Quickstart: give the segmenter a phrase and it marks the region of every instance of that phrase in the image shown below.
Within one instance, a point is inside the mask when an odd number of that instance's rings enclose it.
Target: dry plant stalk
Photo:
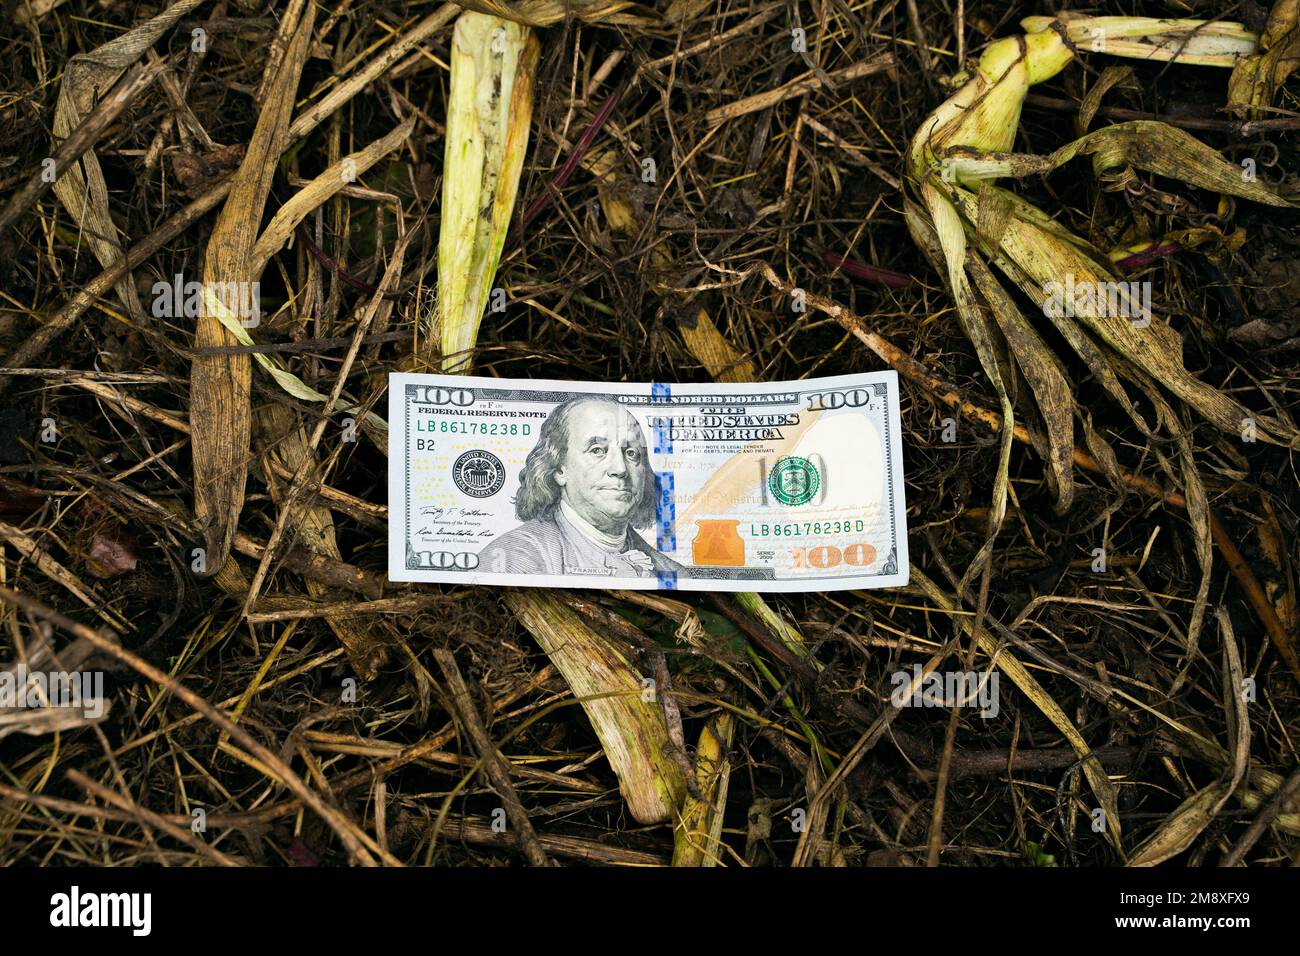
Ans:
[[[210,239],[204,274],[204,299],[196,333],[196,348],[253,343],[239,318],[257,305],[252,289],[269,261],[285,244],[299,221],[407,139],[415,123],[411,116],[380,139],[334,163],[284,203],[261,234],[257,232],[278,159],[291,140],[290,116],[297,86],[309,48],[316,9],[312,3],[297,26],[274,78],[268,83],[266,100],[243,164],[235,174],[227,199]],[[218,571],[228,556],[243,504],[251,423],[249,401],[252,361],[248,354],[196,354],[191,379],[196,515],[203,524],[209,574]],[[328,399],[266,355],[258,353],[253,357],[288,394],[307,402],[323,402]],[[363,428],[382,445],[387,437],[387,424],[380,416],[346,401],[338,409],[356,413]]]
[[[672,865],[676,867],[713,867],[721,864],[723,847],[721,832],[726,807],[731,766],[727,752],[732,743],[736,719],[729,713],[723,713],[709,722],[702,731],[696,753],[696,784],[701,796],[686,795],[682,809],[680,821],[675,828],[675,843]]]
[[[605,637],[593,630],[576,613],[551,594],[539,589],[511,589],[505,594],[506,603],[541,646],[570,687],[593,725],[607,759],[618,778],[621,792],[633,817],[643,825],[672,820],[686,792],[685,778],[678,764],[668,755],[669,736],[660,704],[644,699],[640,676]]]
[[[1093,750],[1062,708],[1034,677],[1028,668],[1004,647],[983,625],[968,617],[954,616],[955,625],[970,634],[977,646],[1056,727],[1080,757],[1084,758]],[[1107,817],[1106,836],[1119,854],[1124,855],[1117,792],[1099,759],[1092,757],[1083,761],[1083,771],[1093,793]],[[913,565],[911,571],[914,588],[950,614],[962,609],[952,599],[920,569]]]
[[[296,544],[310,551],[341,562],[342,558],[337,542],[332,511],[326,506],[303,500],[292,502],[286,498],[291,483],[279,476],[268,466],[265,470],[266,484],[278,507],[293,507],[296,513],[291,520],[296,530]],[[265,453],[270,461],[277,463],[291,474],[314,457],[309,444],[308,430],[298,425],[295,413],[285,405],[272,404],[258,410],[257,422],[265,441]],[[372,680],[387,657],[386,649],[373,632],[383,627],[383,621],[368,622],[356,614],[327,613],[324,620],[346,649],[354,670],[364,680]],[[308,594],[313,598],[325,598],[331,589],[321,581],[308,577],[305,581]],[[246,586],[239,596],[247,593]]]
[[[20,659],[0,666],[0,740],[11,734],[42,735],[85,728],[101,721],[111,712],[112,700],[100,693],[98,698],[67,701],[54,698],[66,688],[53,686],[54,678],[48,678],[43,685],[33,679],[33,675],[55,670],[69,678],[66,687],[75,697],[88,687],[85,679],[91,672],[75,670],[89,654],[85,642],[75,642],[60,655],[55,654],[52,636],[38,629]],[[38,700],[41,706],[27,706]]]
[[[57,143],[72,135],[83,119],[94,111],[96,100],[178,20],[199,5],[204,0],[179,0],[161,13],[117,38],[89,52],[72,57],[65,67],[51,130]],[[57,197],[77,223],[85,241],[101,264],[107,266],[124,256],[124,247],[119,238],[119,231],[110,214],[107,185],[93,147],[85,151],[79,161],[60,171],[53,188]],[[128,271],[114,286],[133,319],[143,320],[145,314]]]
[[[1249,423],[1263,441],[1286,445],[1300,441],[1296,427],[1280,418],[1250,411],[1232,397],[1198,379],[1183,366],[1180,333],[1152,313],[1149,300],[1119,281],[1107,256],[1013,192],[995,185],[997,178],[1045,173],[1080,155],[1091,155],[1095,172],[1126,183],[1137,168],[1273,206],[1292,203],[1264,183],[1244,181],[1240,169],[1186,133],[1159,122],[1122,123],[1090,133],[1044,157],[1011,153],[1027,88],[1058,74],[1082,48],[1149,60],[1231,67],[1256,49],[1257,38],[1239,23],[1066,15],[1023,19],[1026,34],[989,44],[968,81],[924,121],[909,146],[905,214],[913,238],[945,278],[964,329],[998,395],[1003,427],[986,537],[959,590],[986,567],[1006,511],[1017,377],[1023,377],[1043,427],[1029,431],[1062,513],[1072,504],[1075,401],[1065,367],[993,272],[993,267],[1036,303],[1107,393],[1149,439],[1161,429],[1174,438],[1201,574],[1189,628],[1188,644],[1195,647],[1203,622],[1211,583],[1212,531],[1208,497],[1193,455],[1191,441],[1168,397],[1171,393],[1227,434],[1238,434]],[[1078,413],[1086,444],[1117,485],[1121,480],[1116,456],[1085,414]],[[1156,424],[1146,422],[1125,387],[1136,387],[1155,409]]]
[[[467,371],[509,226],[527,148],[532,115],[534,77],[540,46],[530,29],[500,18],[470,11],[459,17],[453,31],[439,247],[436,325],[446,372]]]
[[[657,22],[658,18],[654,11],[629,0],[546,0],[519,0],[509,3],[498,0],[457,0],[468,11],[530,27],[539,28],[560,24],[572,17],[587,22],[627,26],[646,26]]]
[[[93,110],[81,120],[71,134],[58,143],[53,153],[19,190],[0,209],[0,235],[21,216],[51,184],[47,170],[53,170],[57,183],[59,172],[66,170],[94,144],[122,113],[158,76],[166,65],[166,61],[158,60],[147,66],[137,63],[124,72],[116,84],[99,99]]]
[[[1078,155],[1091,155],[1097,172],[1136,167],[1267,204],[1285,206],[1290,203],[1260,182],[1244,182],[1239,169],[1187,134],[1160,122],[1125,123],[1095,131],[1043,158],[1010,154],[1028,87],[1052,77],[1072,61],[1077,49],[1192,64],[1230,66],[1255,48],[1255,37],[1239,24],[1112,17],[1034,17],[1021,21],[1028,34],[999,40],[986,48],[971,79],[922,123],[909,148],[908,171],[913,194],[905,207],[912,236],[946,277],[963,325],[1000,397],[1004,417],[1011,422],[1010,360],[1029,383],[1044,424],[1045,441],[1039,444],[1062,511],[1072,501],[1073,396],[1063,366],[987,266],[992,264],[1036,302],[1048,302],[1057,286],[1109,290],[1119,281],[1106,256],[1018,196],[993,184],[997,178],[1049,172]],[[1135,411],[1121,380],[1135,381],[1150,395],[1148,376],[1225,431],[1236,432],[1250,414],[1241,404],[1195,378],[1182,366],[1180,335],[1157,317],[1144,314],[1140,323],[1094,299],[1068,315],[1043,309],[1066,340],[1145,433],[1151,432]],[[1269,416],[1254,416],[1265,439],[1285,443],[1296,439],[1294,428]],[[1005,501],[1005,468],[999,468],[998,502]],[[1008,431],[1003,442],[1003,466],[1009,454]]]
[[[1198,836],[1209,826],[1246,777],[1250,761],[1250,725],[1246,702],[1242,693],[1243,669],[1227,610],[1219,607],[1216,614],[1223,646],[1222,669],[1222,701],[1227,720],[1231,760],[1226,764],[1218,779],[1189,797],[1163,821],[1156,831],[1137,847],[1128,861],[1129,866],[1154,866],[1187,850]]]
[[[470,10],[458,19],[453,32],[438,266],[436,327],[444,371],[464,373],[470,370],[473,349],[508,231],[528,142],[535,68],[541,45],[528,27]],[[671,820],[686,789],[683,772],[668,754],[669,738],[664,715],[657,703],[641,701],[641,675],[603,639],[554,598],[523,591],[508,592],[507,602],[565,678],[591,720],[633,816],[643,824]]]
[[[195,332],[195,350],[237,344],[238,340],[218,316],[217,308],[241,315],[250,306],[249,294],[259,273],[254,272],[257,232],[280,154],[287,145],[294,97],[309,48],[317,8],[309,4],[273,81],[247,151],[211,235],[204,264],[204,301]],[[251,425],[251,358],[246,354],[195,354],[191,377],[191,416],[196,516],[203,528],[207,574],[218,572],[230,553],[244,499]]]
[[[1300,65],[1300,0],[1276,0],[1260,40],[1258,52],[1245,57],[1234,68],[1229,82],[1228,109],[1245,112],[1252,118],[1260,118],[1289,77]]]

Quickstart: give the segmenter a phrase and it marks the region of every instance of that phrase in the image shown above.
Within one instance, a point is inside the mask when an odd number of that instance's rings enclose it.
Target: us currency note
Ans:
[[[394,373],[389,377],[389,576],[390,580],[518,586],[737,591],[815,591],[902,586],[909,576],[897,374],[889,371],[791,382],[739,384],[590,383]]]

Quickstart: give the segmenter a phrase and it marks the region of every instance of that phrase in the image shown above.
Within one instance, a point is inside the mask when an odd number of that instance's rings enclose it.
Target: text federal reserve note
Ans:
[[[890,371],[783,383],[677,385],[573,382],[407,374],[389,375],[389,576],[391,580],[522,586],[749,591],[812,591],[900,586],[909,580],[897,376]]]

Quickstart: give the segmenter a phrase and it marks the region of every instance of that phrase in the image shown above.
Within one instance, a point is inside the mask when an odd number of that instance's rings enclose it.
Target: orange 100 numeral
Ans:
[[[862,543],[855,543],[842,549],[834,545],[820,545],[809,548],[797,548],[792,550],[793,564],[794,568],[806,568],[827,569],[836,567],[842,563],[854,566],[867,566],[875,561],[877,554],[874,546]]]

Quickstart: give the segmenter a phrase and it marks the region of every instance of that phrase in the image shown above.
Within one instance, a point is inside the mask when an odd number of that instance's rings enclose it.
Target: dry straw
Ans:
[[[532,117],[533,85],[540,44],[526,23],[539,26],[559,20],[560,5],[541,3],[499,9],[497,4],[486,5],[493,13],[510,12],[512,19],[479,12],[477,3],[457,20],[453,32],[438,262],[439,283],[430,339],[440,345],[443,371],[468,372],[481,321],[488,306],[518,191]],[[643,824],[672,820],[687,789],[683,771],[672,755],[667,721],[657,697],[645,699],[642,675],[608,641],[557,599],[540,591],[520,590],[507,593],[507,603],[565,678],[593,726],[633,817]],[[589,19],[613,16],[627,4],[595,4],[586,8]]]

